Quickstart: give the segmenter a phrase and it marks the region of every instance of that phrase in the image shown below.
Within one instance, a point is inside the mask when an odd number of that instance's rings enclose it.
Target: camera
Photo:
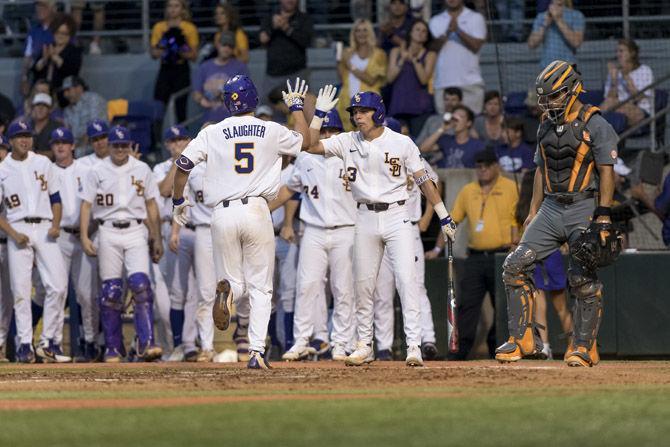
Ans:
[[[452,113],[448,112],[445,112],[443,116],[443,121],[446,123],[451,121],[453,117]]]

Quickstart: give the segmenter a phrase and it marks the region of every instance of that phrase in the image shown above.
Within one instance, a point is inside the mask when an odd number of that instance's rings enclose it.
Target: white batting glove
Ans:
[[[188,221],[187,208],[192,206],[187,198],[183,198],[179,200],[173,200],[173,211],[172,213],[173,219],[178,225],[184,226]]]
[[[318,116],[320,118],[324,118],[327,113],[333,109],[339,100],[336,96],[337,92],[335,87],[329,84],[320,89],[316,100],[315,111],[315,116]]]
[[[452,242],[455,241],[455,235],[457,227],[455,223],[449,214],[446,218],[440,220],[441,229],[445,237],[451,240]]]
[[[291,112],[296,111],[303,111],[305,97],[308,90],[305,80],[301,80],[300,78],[296,78],[295,86],[292,88],[288,79],[287,82],[288,92],[282,91],[283,100]]]

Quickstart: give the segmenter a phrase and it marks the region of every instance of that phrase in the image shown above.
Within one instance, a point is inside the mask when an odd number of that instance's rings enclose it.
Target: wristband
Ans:
[[[595,208],[595,210],[593,215],[595,219],[596,218],[600,216],[606,216],[611,217],[611,208],[609,207],[599,206]]]
[[[452,220],[451,216],[448,216],[440,220],[440,225],[443,226],[451,225],[453,222],[453,218]]]
[[[290,112],[299,112],[303,111],[303,104],[301,103],[299,104],[292,104],[289,108]]]
[[[172,200],[173,206],[178,206],[184,203],[185,199],[186,198],[182,197],[178,199],[173,198]]]
[[[440,222],[444,219],[448,218],[450,216],[443,202],[440,202],[435,205],[434,206],[434,210],[440,220]]]
[[[314,116],[324,119],[327,114],[328,113],[321,110],[317,109],[316,109],[314,113]]]

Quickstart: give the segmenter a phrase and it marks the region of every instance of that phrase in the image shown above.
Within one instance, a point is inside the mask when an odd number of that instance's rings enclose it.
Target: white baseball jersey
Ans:
[[[321,140],[325,150],[325,157],[336,156],[343,160],[349,174],[349,182],[354,199],[360,203],[391,203],[408,199],[408,193],[405,172],[415,172],[423,169],[419,150],[409,137],[395,132],[385,127],[381,136],[372,141],[366,141],[360,132],[356,131],[343,133]]]
[[[87,174],[81,198],[93,205],[92,209],[94,219],[111,220],[145,219],[147,215],[145,202],[150,199],[158,199],[159,195],[157,186],[152,173],[148,165],[131,156],[123,166],[116,166],[108,157]]]
[[[204,162],[197,165],[190,173],[187,185],[189,201],[194,205],[190,209],[190,222],[194,225],[211,225],[212,208],[208,206],[204,203],[204,177],[207,163]]]
[[[289,189],[302,193],[302,201],[300,211],[300,219],[308,224],[326,228],[345,225],[354,225],[356,218],[356,203],[352,196],[348,180],[349,174],[340,158],[333,157],[325,158],[321,156],[302,152],[298,157],[295,163],[293,173],[286,184]]]
[[[86,167],[90,168],[96,165],[107,158],[108,157],[102,158],[98,157],[95,152],[84,156],[77,159],[80,164]]]
[[[175,161],[171,158],[170,158],[154,166],[153,171],[155,181],[157,185],[165,179]],[[159,208],[160,214],[162,220],[172,220],[172,199],[164,197],[159,194],[157,200],[157,204]]]
[[[407,187],[409,194],[408,208],[410,211],[410,217],[413,222],[418,222],[421,218],[423,214],[421,203],[421,192],[420,188],[416,186],[412,172],[407,172]],[[439,177],[432,167],[423,158],[422,160],[424,168],[433,182],[438,182]]]
[[[13,223],[28,217],[48,219],[53,218],[49,196],[60,191],[59,178],[51,161],[46,157],[29,151],[26,159],[20,162],[8,155],[0,165],[0,201],[4,200],[6,211],[6,217],[9,223]]]
[[[211,125],[200,131],[197,137],[189,143],[182,155],[197,164],[207,159],[204,181],[204,202],[212,208],[224,200],[232,200],[255,196],[260,196],[272,201],[276,196],[280,185],[281,155],[297,156],[301,149],[302,135],[279,124],[265,121],[249,116],[232,116],[216,124]]]
[[[68,228],[75,228],[79,227],[79,222],[81,198],[80,195],[83,190],[83,184],[90,169],[88,166],[84,166],[79,160],[75,160],[70,166],[63,168],[54,163],[54,168],[60,179],[60,194],[62,202],[62,212],[61,227]]]

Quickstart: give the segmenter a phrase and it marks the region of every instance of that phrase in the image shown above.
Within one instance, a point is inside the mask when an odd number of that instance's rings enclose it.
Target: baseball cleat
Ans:
[[[216,353],[214,350],[201,350],[196,359],[196,362],[203,363],[205,363],[212,362]]]
[[[198,358],[199,354],[198,350],[196,349],[197,350],[192,350],[185,353],[184,357],[184,361],[187,362],[196,362]]]
[[[162,353],[162,348],[151,344],[142,350],[137,350],[137,358],[146,362],[151,362],[156,361],[161,359]]]
[[[264,359],[263,354],[257,351],[250,351],[250,358],[247,365],[247,368],[250,369],[268,370],[272,368],[269,363]]]
[[[435,343],[431,342],[424,342],[426,343],[422,343],[421,349],[422,357],[426,360],[435,360],[438,354],[438,351],[436,346]]]
[[[64,355],[59,345],[53,343],[53,340],[49,340],[47,346],[42,343],[37,347],[36,352],[37,357],[44,363],[68,363],[72,361],[71,357]]]
[[[296,361],[305,359],[312,355],[318,354],[317,353],[316,349],[303,343],[296,343],[287,351],[282,355],[282,360],[289,361]]]
[[[343,361],[346,359],[347,355],[346,350],[344,345],[340,343],[335,343],[332,348],[331,353],[332,360],[337,361]]]
[[[109,348],[106,348],[103,361],[106,363],[121,363],[123,360],[123,356],[117,349],[107,347]]]
[[[32,347],[30,343],[26,343],[20,345],[16,353],[16,361],[19,363],[35,363],[36,359],[35,358],[35,354]]]
[[[418,346],[409,346],[407,350],[406,365],[412,367],[422,366],[424,365],[421,352],[421,348]]]
[[[347,357],[346,356],[345,363],[346,366],[360,366],[364,364],[374,362],[374,353],[371,344],[367,344],[363,342],[357,342],[357,349]]]
[[[232,290],[229,281],[224,279],[224,280],[218,282],[216,290],[216,296],[213,308],[213,317],[215,325],[219,330],[225,330],[229,327],[233,300]]]
[[[68,363],[72,362],[72,358],[71,357],[64,354],[61,348],[60,344],[52,343],[54,342],[50,341],[50,346],[49,346],[51,350],[55,356],[55,359],[56,363]]]
[[[184,360],[184,348],[183,344],[181,344],[174,348],[174,350],[170,354],[167,361],[172,362],[183,362]]]
[[[565,360],[568,366],[575,367],[591,367],[597,365],[599,362],[599,356],[595,342],[594,341],[593,346],[590,350],[585,347],[581,346],[577,346],[577,348],[568,354]]]
[[[381,361],[392,361],[393,359],[393,355],[391,350],[389,349],[385,349],[383,350],[379,350],[377,353],[376,360]]]

